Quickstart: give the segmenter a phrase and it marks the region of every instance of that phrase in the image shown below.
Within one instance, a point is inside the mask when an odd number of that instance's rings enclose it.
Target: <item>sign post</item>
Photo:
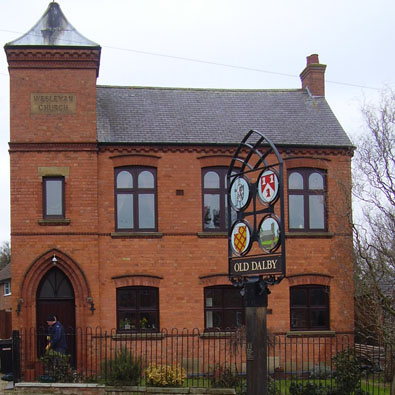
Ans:
[[[246,351],[247,373],[247,395],[267,395],[268,389],[267,316],[268,297],[270,293],[269,286],[277,284],[284,278],[286,269],[285,252],[283,185],[283,163],[278,151],[271,141],[259,132],[252,130],[247,133],[234,154],[227,174],[228,188],[228,221],[230,225],[228,236],[229,279],[236,286],[240,287],[244,298],[246,309]]]

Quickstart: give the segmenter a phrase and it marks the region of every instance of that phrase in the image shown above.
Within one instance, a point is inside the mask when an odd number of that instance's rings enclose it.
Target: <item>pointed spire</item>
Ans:
[[[60,8],[59,4],[54,1],[48,5],[48,7],[46,11],[38,22],[25,34],[21,37],[11,42],[6,44],[6,46],[58,46],[81,47],[99,47],[99,45],[81,35],[67,20]]]

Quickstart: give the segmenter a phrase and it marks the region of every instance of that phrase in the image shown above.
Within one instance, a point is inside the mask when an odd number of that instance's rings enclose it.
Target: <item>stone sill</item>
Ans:
[[[321,331],[290,331],[286,333],[286,337],[335,337],[337,332],[328,330],[323,330]]]
[[[38,223],[40,226],[67,226],[70,224],[71,220],[69,219],[40,219],[39,218]]]
[[[235,332],[236,331],[212,331],[208,330],[203,333],[200,334],[200,338],[205,339],[216,339],[229,338],[233,336]]]
[[[285,235],[286,238],[330,238],[334,237],[334,233],[332,232],[299,232],[293,231],[295,232],[286,232]]]
[[[163,237],[163,233],[159,232],[112,232],[111,235],[112,238],[161,238]]]
[[[228,232],[212,232],[206,231],[204,232],[199,232],[197,233],[198,237],[203,238],[223,238],[228,237]]]
[[[139,340],[143,339],[154,340],[161,340],[165,338],[166,334],[159,332],[150,332],[148,331],[144,333],[139,332],[133,333],[134,332],[126,333],[120,333],[114,334],[112,335],[112,339],[117,341],[128,340]]]

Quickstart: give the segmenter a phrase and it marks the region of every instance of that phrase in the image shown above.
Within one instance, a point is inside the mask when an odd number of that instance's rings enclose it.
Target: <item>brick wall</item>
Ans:
[[[60,257],[59,267],[66,272],[74,288],[76,309],[76,325],[109,328],[116,327],[116,288],[121,285],[137,285],[158,286],[160,290],[160,327],[204,328],[204,286],[216,284],[230,284],[224,274],[228,271],[227,254],[227,235],[202,237],[202,213],[201,170],[203,166],[225,165],[233,154],[233,149],[205,147],[152,147],[96,146],[96,68],[56,68],[51,68],[10,67],[11,85],[11,229],[13,297],[13,312],[17,308],[18,298],[24,298],[20,315],[13,314],[14,327],[34,327],[36,323],[35,298],[40,279],[50,267],[53,251]],[[287,279],[273,289],[268,301],[272,313],[268,319],[269,331],[284,333],[290,331],[289,288],[292,284],[318,284],[330,286],[330,329],[340,332],[353,332],[352,238],[346,215],[349,203],[350,169],[350,154],[341,150],[296,149],[283,152],[286,168],[312,166],[326,169],[328,177],[328,208],[329,232],[321,235],[287,234]],[[153,165],[157,167],[158,193],[158,234],[141,237],[133,236],[118,237],[114,232],[114,167],[135,164]],[[63,171],[65,176],[66,217],[69,222],[53,225],[42,221],[42,177],[45,172]],[[31,92],[52,93],[75,93],[77,102],[75,114],[63,115],[31,114],[30,97]],[[91,297],[97,310],[92,314],[86,297]]]

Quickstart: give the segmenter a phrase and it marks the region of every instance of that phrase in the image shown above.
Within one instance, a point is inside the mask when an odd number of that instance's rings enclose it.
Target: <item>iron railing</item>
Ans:
[[[246,381],[246,348],[244,332],[220,331],[202,332],[197,329],[189,330],[164,330],[160,332],[120,333],[115,330],[106,331],[100,328],[86,328],[67,333],[68,358],[46,352],[45,347],[47,343],[45,331],[27,330],[14,331],[13,341],[14,377],[16,381],[52,381],[95,382],[114,384],[114,372],[122,363],[122,355],[128,357],[128,363],[140,361],[141,369],[136,384],[142,385],[149,384],[146,368],[153,364],[170,370],[176,367],[182,368],[186,376],[183,386],[196,387],[211,387],[221,385],[233,385],[241,393]],[[288,393],[291,382],[306,383],[332,388],[336,387],[340,368],[336,361],[337,356],[347,353],[347,358],[354,361],[353,369],[358,381],[358,387],[371,394],[389,394],[390,383],[394,375],[394,356],[395,350],[391,345],[371,346],[355,344],[353,335],[309,336],[271,335],[268,342],[268,372],[271,383],[270,388],[275,388],[278,393]]]

